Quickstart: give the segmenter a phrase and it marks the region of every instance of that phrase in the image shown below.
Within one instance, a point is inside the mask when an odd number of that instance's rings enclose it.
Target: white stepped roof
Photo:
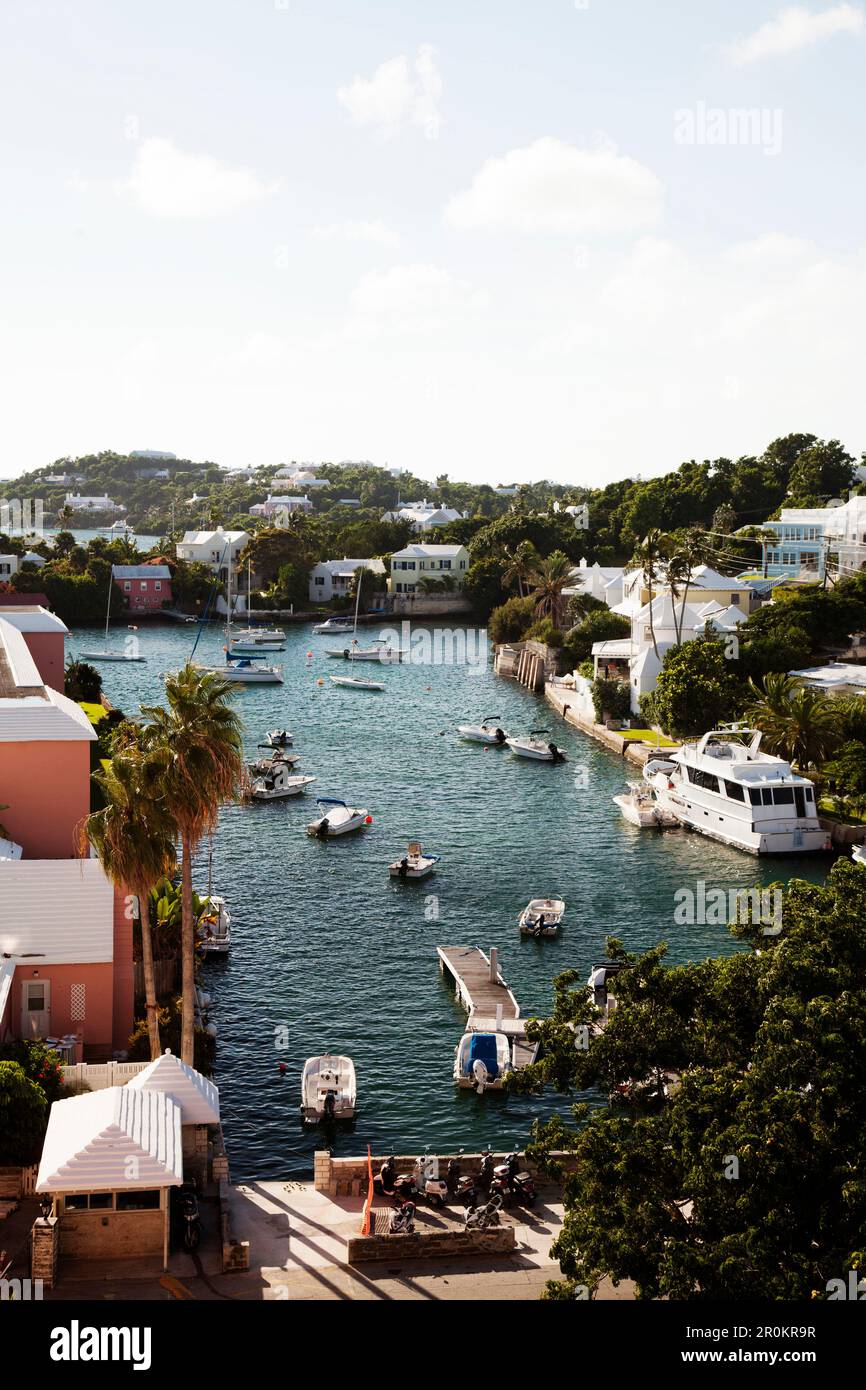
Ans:
[[[218,1124],[220,1119],[218,1090],[210,1080],[168,1050],[133,1078],[128,1084],[129,1088],[160,1091],[170,1096],[180,1107],[182,1124]]]
[[[69,1192],[103,1190],[137,1190],[179,1185],[183,1179],[180,1106],[162,1091],[134,1090],[131,1085],[109,1088],[55,1102],[51,1108],[36,1184],[36,1192]]]
[[[49,632],[54,631],[65,635],[69,630],[61,619],[40,605],[27,605],[16,607],[4,607],[3,596],[0,594],[0,617],[20,632],[25,633]]]

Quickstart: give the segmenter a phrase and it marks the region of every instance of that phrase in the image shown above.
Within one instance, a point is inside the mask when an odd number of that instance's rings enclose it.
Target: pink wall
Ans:
[[[2,820],[12,839],[22,845],[26,858],[67,858],[77,854],[75,846],[75,828],[89,812],[90,779],[90,743],[85,741],[33,741],[18,743],[7,743],[2,745],[2,799],[9,807],[2,814]]]
[[[44,683],[60,693],[64,693],[64,669],[65,665],[64,634],[58,631],[48,632],[26,632],[22,633]]]
[[[85,1060],[109,1059],[114,1048],[113,1033],[112,989],[112,964],[49,965],[33,965],[24,962],[17,967],[11,993],[11,1005],[8,1021],[12,1036],[21,1037],[21,1013],[23,1001],[23,983],[27,980],[40,979],[50,982],[50,1009],[49,1034],[58,1037],[68,1033],[82,1032]],[[85,1017],[83,1022],[72,1020],[71,995],[72,985],[85,985]]]

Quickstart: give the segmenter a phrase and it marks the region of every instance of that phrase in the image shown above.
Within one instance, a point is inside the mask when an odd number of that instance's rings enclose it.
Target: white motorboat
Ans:
[[[283,642],[272,642],[256,639],[242,639],[233,637],[230,641],[229,652],[230,656],[242,656],[263,657],[283,652],[286,648]]]
[[[225,630],[225,659],[222,665],[208,665],[201,663],[195,663],[196,669],[214,674],[234,685],[243,686],[265,684],[282,684],[284,680],[281,666],[257,665],[247,656],[232,651],[233,640],[230,628],[230,619],[227,615]],[[232,577],[231,564],[229,560],[227,572],[227,588],[226,601],[228,615],[231,611],[231,583]],[[263,650],[253,654],[259,656],[266,655],[267,651]],[[242,638],[255,629],[247,629],[246,633],[238,634]]]
[[[252,761],[247,764],[248,772],[258,776],[266,776],[278,769],[289,770],[300,761],[300,754],[293,752],[285,752],[281,750],[274,750],[269,757],[263,757]]]
[[[93,662],[145,662],[145,657],[138,652],[138,638],[127,639],[128,645],[128,650],[111,650],[108,646],[110,621],[111,601],[114,582],[112,564],[109,574],[109,584],[104,639],[106,646],[101,649],[83,650],[77,654],[78,659]]]
[[[294,736],[288,730],[273,730],[267,731],[266,736],[267,744],[272,747],[277,748],[284,748],[293,746]]]
[[[558,898],[549,897],[532,899],[520,915],[519,926],[521,934],[537,938],[554,936],[558,933],[565,911],[565,901]]]
[[[512,1068],[511,1044],[507,1036],[499,1032],[470,1032],[463,1035],[457,1047],[453,1074],[456,1085],[464,1089],[473,1089],[480,1095],[487,1089],[501,1089]]]
[[[799,854],[829,850],[830,839],[819,823],[813,782],[795,773],[786,760],[760,751],[761,731],[734,726],[707,732],[698,742],[686,744],[667,760],[674,766],[668,771],[656,767],[649,779],[659,806],[684,825],[722,842],[755,854]]]
[[[428,877],[433,871],[442,856],[436,855],[424,855],[421,847],[420,842],[410,842],[405,855],[389,865],[389,877],[405,880],[419,880]]]
[[[279,767],[253,782],[250,791],[251,800],[263,802],[290,798],[301,794],[318,779],[312,776],[290,775],[287,770]]]
[[[619,808],[624,819],[634,826],[641,828],[676,828],[680,823],[670,812],[662,808],[650,787],[633,784],[628,792],[613,796],[612,800]]]
[[[388,642],[383,639],[374,640],[368,647],[362,647],[356,638],[350,644],[340,648],[327,648],[326,653],[329,657],[342,659],[350,661],[363,661],[384,663],[399,663],[407,653],[405,649],[394,647]]]
[[[329,838],[344,835],[372,823],[372,818],[366,808],[349,807],[343,800],[329,798],[317,798],[317,804],[323,808],[323,813],[306,827],[308,835],[321,838]]]
[[[495,746],[505,746],[509,737],[499,725],[500,716],[491,716],[483,719],[480,725],[457,725],[458,732],[462,739]]]
[[[347,616],[332,616],[322,623],[316,624],[313,628],[314,634],[319,635],[347,634],[353,635],[355,630],[352,619]]]
[[[230,931],[231,917],[223,897],[217,895],[209,896],[197,927],[197,943],[200,950],[209,954],[225,954],[229,951],[231,943],[231,935]]]
[[[861,865],[866,866],[866,845],[861,844],[854,847],[852,851],[852,857],[853,861]]]
[[[547,741],[539,736],[549,733],[546,729],[531,730],[527,737],[507,738],[506,743],[514,754],[521,757],[534,760],[558,763],[566,761],[566,755],[555,743]]]
[[[340,677],[330,676],[330,681],[338,687],[356,690],[373,691],[384,691],[386,687],[383,683],[359,678]]]
[[[281,648],[285,645],[285,634],[281,629],[264,627],[249,627],[231,635],[231,641],[234,646],[241,643],[253,644],[257,647],[267,646]]]
[[[357,1095],[356,1075],[353,1061],[348,1055],[326,1054],[309,1058],[304,1065],[301,1088],[301,1109],[304,1121],[311,1124],[352,1119],[355,1114]]]

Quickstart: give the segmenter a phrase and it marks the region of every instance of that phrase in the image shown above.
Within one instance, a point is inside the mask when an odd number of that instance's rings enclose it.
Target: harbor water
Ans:
[[[286,650],[272,659],[284,669],[285,684],[238,690],[248,758],[272,727],[292,730],[301,772],[318,778],[305,796],[282,802],[226,807],[212,846],[213,891],[225,895],[232,915],[232,952],[203,966],[203,987],[211,994],[218,1033],[216,1070],[232,1175],[238,1181],[310,1174],[314,1147],[327,1141],[336,1153],[435,1150],[524,1144],[533,1117],[567,1110],[568,1100],[457,1092],[452,1080],[454,1052],[466,1014],[439,973],[436,945],[497,946],[503,972],[525,1016],[549,1010],[554,974],[574,967],[585,977],[613,934],[635,952],[665,941],[673,964],[741,950],[723,924],[675,924],[675,892],[703,883],[726,892],[795,876],[821,880],[829,867],[827,858],[762,861],[684,831],[640,831],[625,824],[611,798],[639,774],[619,757],[563,723],[539,697],[493,674],[492,664],[360,665],[326,657],[325,649],[343,641],[315,635],[307,625],[287,629]],[[327,1050],[351,1054],[357,1067],[359,1111],[353,1130],[326,1135],[301,1129],[298,1109],[301,1068],[306,1057]],[[139,639],[146,663],[102,666],[105,693],[127,713],[164,701],[163,675],[189,658],[196,627],[143,626]],[[495,714],[511,734],[545,726],[570,759],[559,766],[520,760],[507,750],[460,742],[455,726]],[[342,840],[320,842],[304,834],[319,794],[370,809],[372,826]],[[551,894],[566,899],[566,918],[558,939],[539,941],[520,938],[517,917],[529,898]],[[390,882],[387,867],[413,838],[442,859],[433,877],[421,883]],[[199,641],[196,660],[222,661],[224,632],[209,625]],[[348,673],[384,681],[383,694],[340,689],[327,678]],[[68,657],[101,641],[98,631],[81,629],[68,639]],[[208,887],[208,845],[203,845],[195,885]]]

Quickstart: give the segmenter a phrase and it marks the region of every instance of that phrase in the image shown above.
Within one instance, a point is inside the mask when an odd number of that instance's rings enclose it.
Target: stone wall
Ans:
[[[45,1218],[38,1218],[31,1229],[31,1280],[41,1280],[44,1288],[51,1289],[56,1284],[59,1247],[59,1222],[56,1216]]]
[[[516,1245],[515,1229],[511,1224],[484,1231],[457,1230],[417,1233],[413,1235],[395,1234],[349,1237],[347,1262],[352,1265],[367,1261],[448,1257],[467,1254],[508,1254]]]
[[[229,1183],[223,1179],[219,1183],[219,1199],[220,1229],[222,1253],[222,1273],[249,1270],[250,1241],[238,1238],[233,1227],[229,1198]]]
[[[163,1255],[164,1226],[165,1212],[159,1209],[140,1211],[64,1211],[60,1223],[60,1250],[64,1257],[107,1259]]]

